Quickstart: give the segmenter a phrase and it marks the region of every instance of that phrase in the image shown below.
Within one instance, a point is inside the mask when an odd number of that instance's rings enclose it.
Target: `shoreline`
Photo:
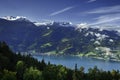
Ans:
[[[102,57],[91,57],[91,58],[99,60],[109,61],[116,62],[120,62],[120,60],[116,59],[106,59]]]

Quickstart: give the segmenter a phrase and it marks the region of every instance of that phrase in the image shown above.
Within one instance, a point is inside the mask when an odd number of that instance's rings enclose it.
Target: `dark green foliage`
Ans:
[[[31,55],[27,55],[15,54],[12,52],[6,44],[5,42],[0,42],[0,80],[120,80],[120,72],[115,70],[109,71],[104,71],[97,68],[97,66],[96,66],[93,68],[89,68],[88,72],[86,74],[84,71],[84,67],[83,67],[78,68],[76,63],[75,65],[75,70],[69,69],[61,65],[56,65],[50,64],[50,61],[47,65],[44,61],[44,59],[41,61],[40,62],[33,58],[32,57]]]
[[[1,80],[17,80],[16,76],[16,72],[9,71],[7,70],[3,70],[3,76]]]
[[[43,80],[42,72],[35,68],[31,67],[26,69],[24,74],[23,75],[23,80]]]
[[[0,69],[4,70],[3,69],[13,70],[15,67],[16,61],[17,57],[16,59],[16,54],[13,53],[9,48],[5,42],[0,42]],[[11,65],[11,63],[12,63],[12,64]]]
[[[22,80],[23,80],[23,74],[25,70],[25,65],[23,61],[18,61],[16,65],[16,69],[17,75],[16,73],[17,79]]]

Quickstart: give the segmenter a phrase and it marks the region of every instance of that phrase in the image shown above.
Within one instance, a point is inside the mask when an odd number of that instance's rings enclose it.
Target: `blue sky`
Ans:
[[[0,16],[24,16],[33,21],[50,21],[48,20],[57,21],[69,21],[73,23],[87,23],[91,25],[120,25],[120,0],[0,0]]]

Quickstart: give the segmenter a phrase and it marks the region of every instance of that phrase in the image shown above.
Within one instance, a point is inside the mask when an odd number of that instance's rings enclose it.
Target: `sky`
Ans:
[[[69,21],[75,24],[82,23],[86,23],[90,25],[114,25],[119,26],[120,24],[120,0],[0,0],[0,17],[7,16],[24,16],[33,21],[41,22],[42,21],[58,21],[62,22],[64,21],[69,22]]]

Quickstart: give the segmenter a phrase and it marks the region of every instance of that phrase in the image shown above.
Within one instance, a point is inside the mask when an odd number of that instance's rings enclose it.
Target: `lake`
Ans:
[[[109,61],[99,60],[91,58],[82,57],[72,56],[50,56],[45,55],[41,55],[37,56],[32,56],[35,58],[39,60],[40,62],[43,58],[47,64],[49,60],[51,64],[56,64],[57,65],[61,64],[69,68],[74,69],[76,63],[77,65],[77,66],[79,69],[82,65],[85,69],[85,73],[89,68],[94,68],[92,67],[97,66],[99,69],[106,70],[106,71],[115,69],[116,70],[120,70],[120,62]]]

